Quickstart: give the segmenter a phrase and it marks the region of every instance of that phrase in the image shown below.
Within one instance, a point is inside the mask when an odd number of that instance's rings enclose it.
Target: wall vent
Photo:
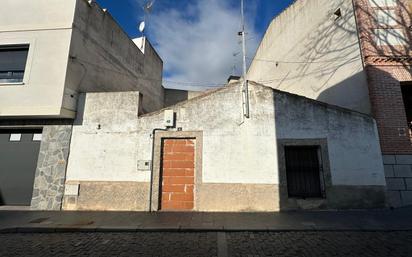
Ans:
[[[334,12],[335,20],[336,20],[342,17],[342,12],[340,8],[339,8]]]

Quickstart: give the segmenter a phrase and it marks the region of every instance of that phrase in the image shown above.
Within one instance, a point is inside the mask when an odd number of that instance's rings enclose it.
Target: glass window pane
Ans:
[[[377,20],[379,24],[380,25],[393,26],[397,24],[395,11],[393,10],[379,10],[376,12],[377,16]]]
[[[396,5],[396,0],[369,0],[370,5],[373,7],[392,7]]]
[[[404,35],[403,31],[400,29],[376,29],[375,32],[377,45],[405,45],[407,44],[407,40]]]
[[[16,45],[14,46],[0,46],[0,83],[15,82],[22,82],[23,80],[26,63],[29,49],[29,45]]]

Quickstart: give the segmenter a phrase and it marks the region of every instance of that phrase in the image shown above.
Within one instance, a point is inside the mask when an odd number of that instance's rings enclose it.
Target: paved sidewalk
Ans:
[[[36,256],[47,257],[72,257],[89,256],[110,257],[114,256],[125,257],[135,256],[152,257],[266,257],[280,256],[285,257],[379,257],[410,257],[412,252],[412,231],[381,231],[377,232],[341,231],[316,231],[272,232],[200,232],[95,232],[87,233],[83,232],[65,233],[0,233],[0,257]]]
[[[10,211],[0,211],[0,232],[71,232],[82,231],[86,232],[105,231],[109,232],[124,231],[130,232],[137,231],[253,231],[391,231],[412,230],[412,207],[393,210],[347,211],[317,211],[295,212],[269,213],[182,213],[173,212],[169,213],[163,212],[152,213],[134,212],[68,212]]]

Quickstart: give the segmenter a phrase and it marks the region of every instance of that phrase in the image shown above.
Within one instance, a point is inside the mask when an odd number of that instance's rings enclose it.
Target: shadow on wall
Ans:
[[[342,13],[342,16],[330,23],[334,17],[330,15],[326,15],[318,24],[314,24],[312,29],[305,35],[301,35],[302,39],[290,47],[291,52],[295,52],[295,49],[303,49],[297,53],[298,59],[296,62],[290,60],[284,61],[274,61],[279,74],[284,74],[274,80],[262,81],[257,81],[262,84],[273,83],[273,87],[289,92],[290,88],[298,83],[304,83],[308,79],[315,79],[316,83],[308,85],[313,93],[320,92],[331,83],[338,71],[344,67],[349,67],[360,60],[360,52],[352,50],[358,46],[358,41],[353,38],[357,34],[357,30],[353,23],[353,15],[348,11]],[[331,0],[329,10],[339,6],[345,5],[346,1],[340,0],[339,3]]]
[[[410,139],[408,122],[401,86],[401,82],[410,82],[408,81],[401,81],[388,72],[383,69],[389,68],[385,66],[367,66],[366,70],[370,84],[369,88],[373,115],[376,120],[378,127],[379,135],[381,139],[381,147],[383,153],[398,153],[399,150],[410,152],[412,148]],[[410,72],[410,67],[404,66],[405,74],[409,74],[409,78],[411,77]],[[402,66],[396,66],[397,71],[401,71]]]
[[[84,93],[82,94],[80,94],[77,103],[77,108],[76,115],[75,119],[73,123],[73,126],[79,126],[83,125],[84,114],[85,108],[86,94]]]
[[[385,187],[380,184],[367,184],[374,181],[374,177],[369,174],[375,174],[377,168],[382,168],[380,161],[380,152],[377,144],[374,125],[369,117],[337,108],[298,96],[275,92],[275,123],[277,143],[279,186],[279,205],[280,211],[307,209],[351,209],[380,208],[385,206]],[[366,171],[359,178],[353,179],[359,175],[358,171]],[[365,181],[357,185],[357,179]],[[337,180],[332,184],[332,176]],[[362,163],[364,159],[369,161]]]
[[[359,61],[359,52],[354,52],[353,49],[359,42],[355,41],[347,40],[351,38],[348,34],[353,35],[357,33],[357,28],[351,24],[352,15],[346,14],[344,13],[340,18],[336,19],[332,26],[329,22],[330,17],[328,16],[320,23],[318,25],[315,30],[310,32],[302,52],[299,54],[302,56],[302,60],[306,60],[308,61],[298,65],[296,72],[296,76],[292,77],[287,77],[287,79],[294,79],[298,78],[303,79],[306,77],[319,77],[320,84],[315,84],[311,86],[314,92],[319,92],[325,87],[334,76],[338,70],[345,66]],[[341,0],[339,4],[330,2],[332,6],[344,5],[344,1]],[[335,43],[340,41],[339,45]],[[281,88],[284,90],[288,88]]]
[[[302,155],[300,150],[308,149],[314,145],[323,145],[323,153],[327,152],[327,143],[326,139],[310,139],[310,134],[315,130],[320,128],[314,128],[310,121],[313,114],[307,109],[314,103],[308,102],[299,96],[294,96],[283,93],[278,94],[274,91],[273,95],[275,115],[274,121],[276,130],[277,158],[278,170],[278,204],[280,212],[285,212],[302,209],[325,209],[324,201],[319,202],[310,197],[302,197],[307,194],[307,189],[312,187],[313,179],[305,177],[309,165],[312,161],[306,159],[307,154]],[[309,131],[308,135],[299,135],[298,131],[304,129]],[[316,206],[317,202],[321,203]],[[329,163],[325,166],[329,167]],[[328,161],[328,158],[323,159]],[[319,178],[318,183],[321,182]]]
[[[403,0],[395,1],[400,12],[391,12],[384,9],[385,14],[389,16],[389,19],[394,21],[395,26],[390,26],[398,29],[402,29],[402,33],[406,33],[403,38],[407,41],[402,45],[395,45],[388,39],[393,38],[398,38],[399,36],[398,31],[387,29],[380,29],[380,31],[385,31],[386,35],[382,34],[378,35],[376,33],[376,28],[382,27],[379,22],[376,13],[377,9],[371,8],[366,3],[374,3],[377,7],[381,1],[373,0],[361,0],[365,3],[363,4],[356,3],[355,6],[358,11],[357,16],[359,21],[363,21],[359,29],[360,37],[363,42],[366,56],[386,56],[384,55],[402,56],[409,55],[409,51],[411,50],[411,44],[407,42],[411,42],[412,38],[412,34],[410,29],[406,29],[412,19],[411,4],[409,0]],[[376,44],[378,40],[381,44]]]
[[[1,206],[5,204],[4,201],[3,197],[2,196],[1,189],[0,191],[0,206]]]
[[[320,93],[318,100],[333,103],[340,92],[348,92],[354,89],[358,91],[361,90],[352,82],[359,82],[361,74],[355,74],[350,78],[340,82],[331,90],[327,89],[331,84],[337,73],[341,68],[348,67],[360,61],[360,52],[353,50],[358,48],[359,43],[358,40],[353,40],[353,34],[357,37],[359,28],[359,36],[362,40],[363,48],[367,50],[364,57],[365,58],[382,55],[403,56],[408,55],[411,48],[411,44],[405,44],[402,46],[390,44],[390,36],[397,37],[396,31],[390,30],[385,30],[390,34],[386,37],[381,36],[379,45],[376,41],[376,32],[375,28],[379,27],[378,22],[378,16],[375,9],[359,4],[357,14],[358,22],[361,22],[361,26],[357,27],[352,21],[353,17],[349,12],[342,12],[342,16],[337,18],[331,26],[329,22],[330,17],[326,17],[311,33],[307,34],[307,39],[302,51],[299,55],[304,62],[296,64],[276,62],[276,67],[284,71],[284,75],[275,82],[274,87],[286,91],[298,82],[293,81],[297,79],[303,84],[306,78],[317,78],[318,82],[310,85],[312,91]],[[394,20],[404,28],[406,23],[408,25],[412,15],[409,11],[409,6],[405,5],[404,1],[399,1],[399,8],[403,15],[389,13],[390,18]],[[412,41],[411,30],[407,29],[405,37],[408,42]],[[333,4],[333,6],[344,5],[344,0],[337,4]],[[370,1],[377,1],[375,0],[360,0],[366,4]],[[257,81],[266,85],[266,81]],[[331,99],[327,99],[330,95]]]
[[[333,103],[338,103],[342,106],[351,106],[352,108],[356,108],[356,110],[369,114],[371,113],[370,101],[368,97],[369,94],[367,86],[365,85],[366,79],[366,72],[361,71],[334,85],[323,90],[316,99],[317,100],[322,102]]]
[[[164,92],[164,107],[168,107],[187,100],[189,99],[189,92],[185,90],[171,89],[165,89]]]

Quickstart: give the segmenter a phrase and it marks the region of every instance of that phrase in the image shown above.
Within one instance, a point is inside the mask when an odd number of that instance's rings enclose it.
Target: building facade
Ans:
[[[144,40],[144,52],[140,50],[117,24],[107,11],[100,8],[95,2],[86,0],[30,1],[17,0],[7,2],[7,8],[0,9],[0,108],[1,162],[0,203],[8,205],[30,205],[36,209],[60,209],[63,196],[65,176],[74,119],[76,116],[80,94],[87,92],[138,91],[142,96],[139,113],[157,110],[163,107],[162,61],[148,41]]]
[[[188,92],[164,90],[161,85],[162,61],[146,39],[131,41],[107,12],[92,1],[79,0],[37,1],[31,2],[16,0],[0,12],[0,150],[0,204],[29,206],[34,210],[197,211],[274,211],[304,209],[380,208],[386,206],[386,180],[375,120],[369,115],[278,90],[255,82],[250,82],[250,119],[243,116],[241,82],[232,81],[225,87],[199,95]],[[18,15],[7,10],[21,9]],[[365,77],[360,76],[355,80],[364,81]],[[369,108],[367,104],[358,108]]]
[[[358,20],[359,36],[368,82],[372,112],[378,124],[381,146],[383,154],[389,189],[389,199],[395,206],[412,204],[412,172],[411,168],[412,160],[412,149],[411,86],[412,76],[411,67],[412,63],[411,52],[412,48],[411,19],[412,10],[411,1],[405,0],[394,1],[388,0],[372,0],[368,1],[358,0],[355,4],[355,12]]]
[[[249,69],[249,78],[276,88],[373,115],[377,122],[388,186],[388,196],[392,206],[412,205],[412,155],[410,107],[411,55],[411,2],[406,0],[367,0],[315,1],[301,0],[295,2],[279,16],[272,21]]]
[[[363,208],[385,207],[385,182],[382,161],[375,122],[370,116],[325,104],[250,82],[251,118],[243,120],[241,112],[241,87],[238,82],[158,111],[138,116],[139,95],[135,92],[113,93],[87,93],[81,96],[84,108],[76,120],[72,132],[66,177],[63,210],[189,211],[223,211],[227,212],[250,211],[272,211],[313,208],[328,209]],[[299,173],[308,170],[313,173]],[[102,111],[96,112],[97,107]]]

